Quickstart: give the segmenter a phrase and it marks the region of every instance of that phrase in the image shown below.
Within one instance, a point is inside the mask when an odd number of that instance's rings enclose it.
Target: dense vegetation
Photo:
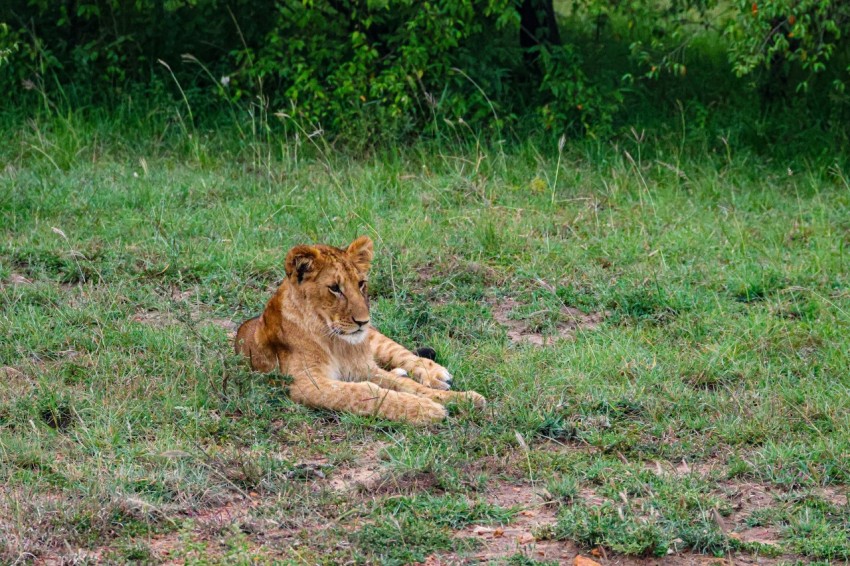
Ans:
[[[708,114],[744,107],[747,112],[782,112],[790,103],[798,115],[809,108],[820,108],[818,117],[834,128],[846,118],[850,61],[846,28],[850,20],[850,5],[836,0],[705,2],[701,0],[641,0],[619,3],[585,0],[556,3],[557,17],[551,0],[432,0],[282,0],[253,2],[212,0],[132,1],[112,0],[57,2],[45,0],[14,0],[0,24],[0,48],[4,62],[0,84],[12,105],[35,101],[79,107],[113,107],[131,99],[186,100],[192,121],[210,120],[223,108],[237,107],[276,117],[268,122],[297,122],[300,128],[355,140],[373,140],[433,132],[448,123],[499,133],[504,127],[607,136],[631,125],[646,99],[702,104]],[[683,86],[690,75],[697,91]]]

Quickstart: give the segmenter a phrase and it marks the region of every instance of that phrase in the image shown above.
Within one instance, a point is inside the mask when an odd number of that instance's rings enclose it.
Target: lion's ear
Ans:
[[[347,253],[357,269],[364,273],[368,271],[373,257],[373,241],[367,236],[361,236],[352,242],[347,249]]]
[[[314,270],[316,262],[320,256],[320,252],[316,248],[305,245],[300,245],[291,249],[286,256],[285,265],[286,275],[298,283],[302,282],[306,276]]]

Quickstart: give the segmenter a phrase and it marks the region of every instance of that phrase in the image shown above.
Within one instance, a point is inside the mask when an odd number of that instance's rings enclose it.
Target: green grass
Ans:
[[[600,544],[613,554],[656,555],[671,552],[784,554],[798,559],[849,559],[850,407],[850,171],[839,153],[788,164],[733,146],[652,137],[569,144],[559,160],[555,141],[528,141],[505,148],[463,141],[433,141],[351,157],[318,140],[287,138],[269,144],[229,140],[225,133],[184,138],[177,128],[134,134],[73,116],[7,126],[0,158],[0,358],[6,369],[0,385],[0,560],[96,554],[117,561],[181,558],[189,562],[251,563],[255,561],[408,563],[438,553],[470,556],[476,544],[454,534],[469,525],[514,523],[518,510],[492,501],[496,488],[515,485],[539,493],[557,513],[537,537],[574,540],[583,550]],[[289,401],[279,376],[254,376],[232,354],[225,323],[257,315],[280,277],[287,248],[305,242],[346,243],[359,234],[371,234],[378,248],[371,282],[374,318],[381,330],[410,346],[430,344],[455,375],[457,389],[476,389],[491,400],[485,411],[457,410],[445,424],[424,430],[368,418],[308,410]],[[564,305],[605,320],[541,347],[512,341],[493,313],[503,304],[516,304],[506,316],[529,332],[554,337],[573,317]],[[340,490],[332,481],[363,465],[374,465],[384,487]],[[758,526],[771,532],[776,544],[761,544],[736,535]],[[758,505],[740,501],[749,485],[765,493]],[[510,552],[506,563],[530,563],[531,558]]]

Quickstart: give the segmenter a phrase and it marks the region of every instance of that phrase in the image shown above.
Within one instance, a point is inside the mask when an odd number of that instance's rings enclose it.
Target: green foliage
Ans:
[[[498,90],[504,64],[477,48],[515,20],[508,0],[484,0],[468,3],[446,0],[422,3],[412,0],[386,0],[380,3],[349,0],[332,3],[291,0],[275,4],[275,23],[258,52],[242,51],[236,55],[244,70],[243,85],[262,81],[268,89],[282,93],[276,102],[283,107],[279,116],[344,132],[352,123],[368,125],[371,131],[387,128],[403,131],[430,122],[434,116],[478,122],[490,115],[485,93]]]
[[[589,79],[584,70],[584,62],[571,45],[539,47],[540,58],[543,74],[540,90],[543,96],[540,111],[544,127],[558,131],[565,128],[571,131],[594,133],[608,132],[615,114],[623,100],[623,96],[619,88],[609,85],[605,88]]]
[[[459,529],[475,522],[503,524],[508,522],[516,515],[514,511],[488,504],[482,501],[471,502],[462,497],[452,496],[435,497],[431,496],[416,496],[412,497],[399,497],[390,499],[380,507],[381,513],[389,513],[394,516],[412,515],[422,520],[433,521],[437,526]]]
[[[520,0],[340,0],[322,3],[309,0],[172,0],[168,2],[118,0],[66,2],[13,0],[8,19],[0,24],[0,83],[12,105],[24,100],[47,111],[92,105],[109,107],[127,99],[181,104],[180,124],[187,133],[201,120],[214,120],[222,107],[248,115],[251,131],[277,127],[313,137],[325,133],[361,142],[426,134],[441,137],[485,131],[501,136],[509,128],[540,129],[573,135],[608,136],[631,124],[636,102],[665,94],[670,102],[687,97],[702,105],[702,122],[708,121],[707,102],[681,84],[719,53],[724,67],[710,70],[716,80],[743,91],[750,85],[765,101],[790,92],[830,93],[829,118],[838,125],[850,100],[845,94],[850,60],[845,29],[850,8],[837,0],[714,3],[701,0],[678,0],[660,5],[654,0],[615,3],[587,0],[557,4],[564,44],[541,43],[526,50],[519,44]],[[735,81],[734,74],[752,76],[751,85]]]
[[[803,71],[795,76],[795,90],[807,91],[816,75],[825,73],[830,65],[837,63],[843,70],[838,72],[832,83],[836,91],[843,93],[850,82],[850,63],[847,59],[849,46],[847,30],[850,23],[850,4],[841,0],[738,0],[735,13],[725,30],[726,37],[730,40],[730,55],[736,74],[745,75],[764,68],[769,71],[768,80],[777,80],[779,72],[786,75],[795,70]]]
[[[593,21],[598,28],[610,23],[624,23],[631,40],[629,49],[633,58],[641,64],[643,77],[657,79],[666,74],[678,77],[685,77],[689,70],[689,53],[698,42],[722,36],[728,58],[736,76],[753,76],[763,97],[807,91],[830,83],[834,91],[833,102],[847,102],[843,94],[850,81],[850,44],[846,31],[850,18],[850,5],[841,0],[738,0],[734,2],[707,2],[703,0],[675,0],[665,3],[649,0],[621,3],[613,3],[585,0],[576,3],[576,12]]]
[[[16,35],[12,31],[7,24],[0,22],[0,67],[8,63],[10,56],[18,50],[19,46]]]
[[[83,0],[75,2],[53,2],[49,0],[12,0],[5,23],[10,31],[0,35],[0,51],[14,44],[15,49],[0,70],[0,87],[12,95],[9,101],[27,100],[27,91],[51,110],[59,105],[77,107],[91,104],[108,107],[125,98],[168,100],[169,77],[167,67],[174,68],[198,105],[209,97],[200,96],[210,90],[210,77],[225,76],[232,65],[226,53],[243,40],[259,44],[268,28],[268,20],[260,15],[271,6],[244,0],[171,0],[163,2],[151,0]],[[230,14],[244,14],[236,26]],[[202,72],[196,62],[205,63]],[[192,56],[183,61],[183,54]]]
[[[600,91],[581,69],[582,59],[570,45],[541,49],[542,75],[526,72],[518,43],[519,17],[514,0],[430,1],[407,0],[316,2],[301,0],[226,3],[216,0],[78,2],[74,4],[18,1],[13,8],[14,18],[0,35],[0,57],[11,61],[0,79],[0,86],[20,97],[21,85],[48,100],[67,97],[75,104],[108,102],[130,94],[162,97],[170,90],[197,109],[223,99],[230,103],[247,102],[310,134],[321,131],[368,139],[445,128],[501,128],[519,116],[541,107],[545,127],[600,130],[610,125],[618,96],[605,90]]]

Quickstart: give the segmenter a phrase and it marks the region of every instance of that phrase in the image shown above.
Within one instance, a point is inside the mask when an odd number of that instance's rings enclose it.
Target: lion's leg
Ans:
[[[396,372],[390,372],[376,367],[373,373],[367,379],[371,382],[376,384],[382,388],[411,394],[427,398],[442,404],[453,401],[462,400],[469,400],[477,407],[482,407],[486,405],[486,401],[483,396],[474,391],[459,392],[434,389],[401,376]]]
[[[330,379],[326,371],[318,367],[312,371],[295,371],[290,389],[290,396],[294,401],[310,407],[349,412],[362,415],[374,415],[397,421],[404,421],[416,424],[427,424],[444,419],[446,415],[445,408],[432,400],[403,392],[386,389],[372,383],[362,382],[352,383]]]
[[[277,365],[277,360],[273,352],[267,347],[262,346],[258,340],[258,330],[261,325],[261,320],[259,316],[246,321],[238,328],[235,340],[235,350],[237,354],[241,354],[247,357],[253,370],[265,373],[271,372]]]
[[[370,333],[370,343],[374,359],[381,366],[385,368],[400,368],[406,371],[416,381],[431,388],[445,390],[450,388],[452,376],[446,368],[427,358],[420,357],[374,329]]]

